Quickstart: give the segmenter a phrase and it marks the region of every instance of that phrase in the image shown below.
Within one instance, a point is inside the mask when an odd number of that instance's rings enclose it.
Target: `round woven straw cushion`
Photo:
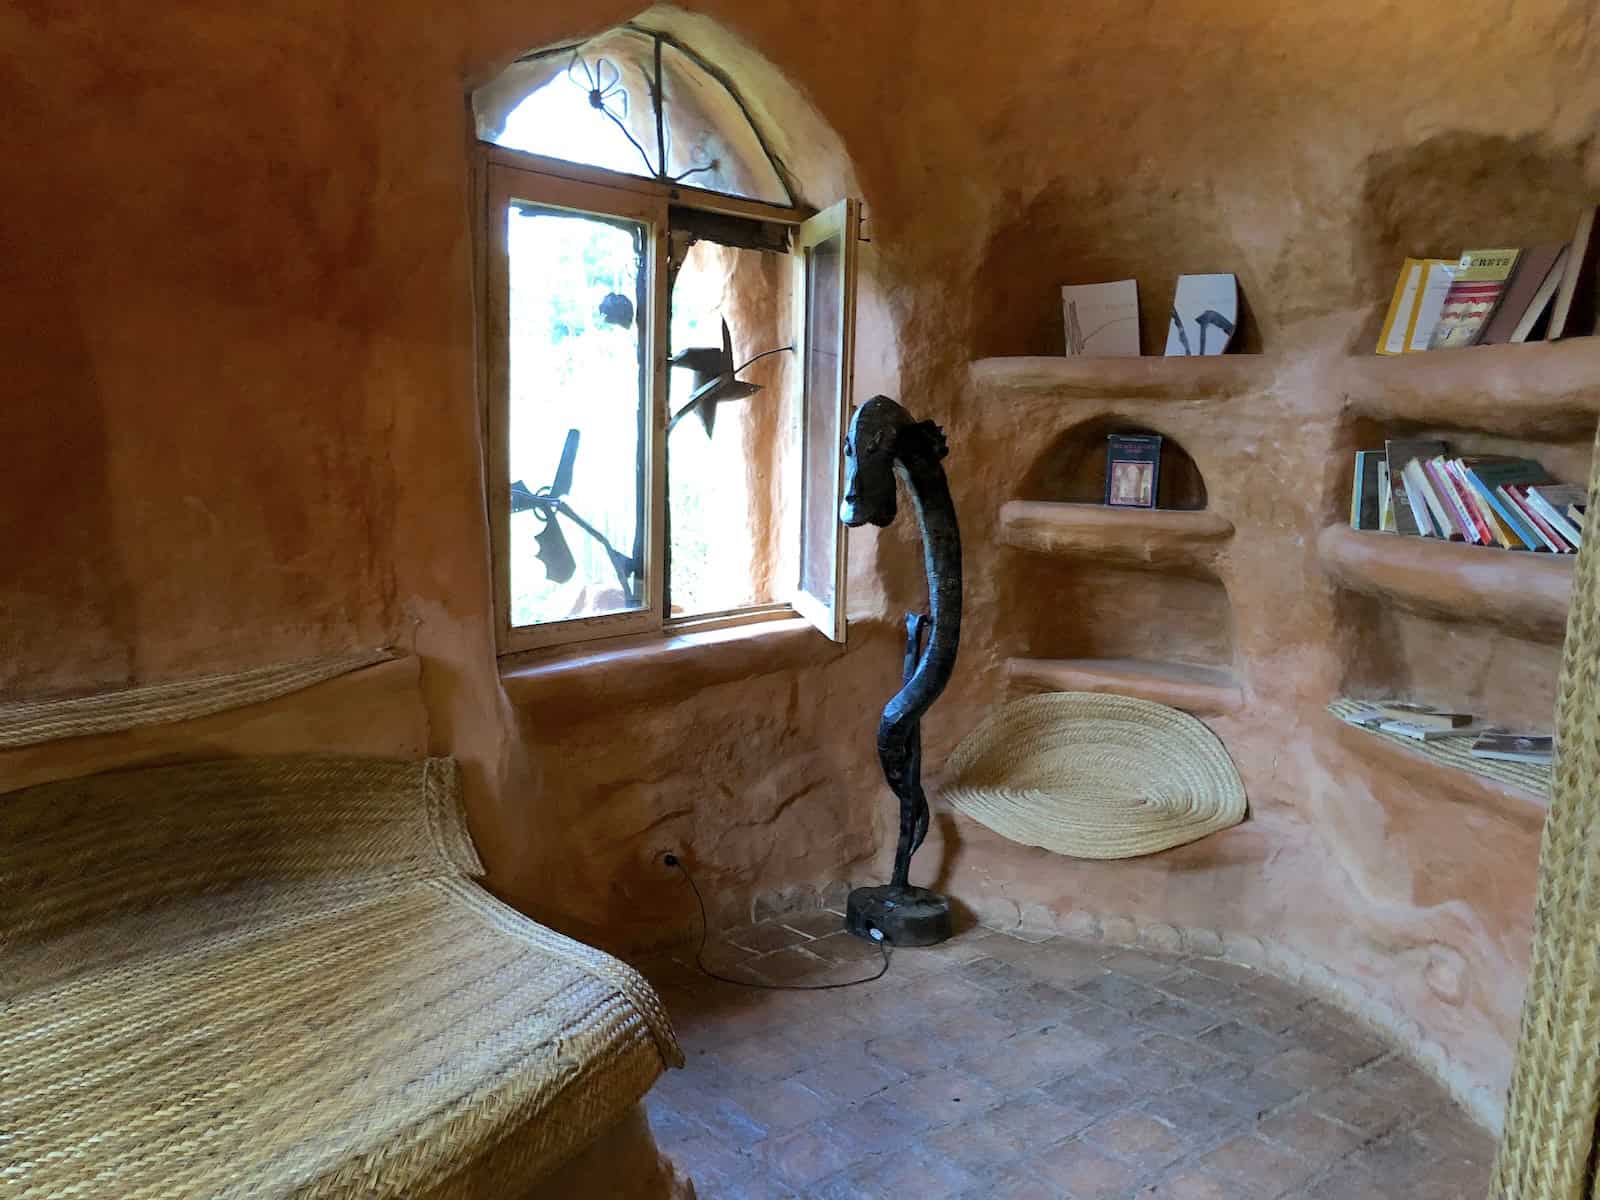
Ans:
[[[1114,859],[1159,852],[1238,824],[1247,813],[1242,781],[1221,742],[1198,720],[1178,710],[1144,700],[1093,693],[1064,692],[1032,696],[1009,703],[990,716],[961,743],[948,761],[949,782],[942,795],[953,807],[1008,839],[1079,858]]]

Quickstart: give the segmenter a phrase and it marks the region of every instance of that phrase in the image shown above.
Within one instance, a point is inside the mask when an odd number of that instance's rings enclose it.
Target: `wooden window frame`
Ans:
[[[666,613],[666,429],[670,398],[665,337],[671,320],[667,262],[669,208],[684,207],[792,227],[798,233],[816,213],[505,148],[474,140],[472,160],[476,218],[473,223],[475,291],[481,299],[479,374],[487,477],[486,495],[497,650],[503,656],[543,648],[653,632],[665,635],[803,616],[835,641],[844,641],[846,548],[843,525],[839,525],[834,554],[836,579],[835,608],[826,623],[801,603],[785,601],[674,619]],[[513,199],[638,222],[649,228],[648,291],[651,301],[646,339],[648,370],[645,471],[644,606],[637,610],[524,626],[510,624],[510,489],[507,432],[510,413],[507,210]],[[855,249],[850,241],[848,269],[851,274],[844,337],[846,387],[853,367]],[[845,411],[841,415],[838,453],[842,464]],[[844,209],[850,220],[858,220],[858,207],[853,200]],[[805,325],[803,305],[797,312],[797,328]],[[795,286],[805,288],[803,268]]]

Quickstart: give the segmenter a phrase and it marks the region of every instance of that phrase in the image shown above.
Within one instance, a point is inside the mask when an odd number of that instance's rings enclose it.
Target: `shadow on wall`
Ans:
[[[84,336],[81,312],[69,289],[39,301],[37,311],[51,311],[55,319],[39,323],[31,337],[55,343],[48,352],[13,358],[13,387],[3,423],[12,496],[29,498],[24,504],[0,506],[0,541],[7,549],[7,584],[0,591],[0,610],[14,614],[0,631],[0,694],[33,696],[67,689],[85,691],[126,686],[134,677],[139,634],[133,586],[117,526],[118,498],[114,493],[105,397],[92,351]],[[71,646],[40,658],[22,652],[22,643],[46,631],[20,619],[35,611],[29,597],[49,597],[49,631],[71,630]],[[70,572],[58,569],[64,557],[74,563]],[[49,370],[29,371],[49,363]]]
[[[982,301],[975,306],[973,342],[975,356],[1063,354],[1065,346],[1059,286],[1133,278],[1139,283],[1142,353],[1160,357],[1165,347],[1173,292],[1179,273],[1235,272],[1240,283],[1240,321],[1232,352],[1260,353],[1264,337],[1251,299],[1261,284],[1248,270],[1243,249],[1216,218],[1214,198],[1200,188],[1177,189],[1125,181],[1085,188],[1059,178],[993,231],[983,252],[976,291]]]
[[[1359,224],[1351,246],[1350,270],[1355,280],[1375,306],[1360,334],[1359,348],[1366,353],[1377,334],[1385,304],[1403,259],[1408,256],[1455,257],[1464,249],[1568,241],[1581,203],[1592,199],[1594,189],[1585,180],[1584,163],[1594,139],[1553,147],[1536,135],[1515,139],[1453,130],[1411,145],[1381,151],[1367,157],[1360,195]]]

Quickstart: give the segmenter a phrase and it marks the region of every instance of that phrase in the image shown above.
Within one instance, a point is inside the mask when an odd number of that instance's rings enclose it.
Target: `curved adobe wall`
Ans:
[[[7,359],[0,577],[0,684],[9,692],[104,686],[415,637],[434,750],[464,759],[475,828],[501,891],[569,928],[651,937],[685,927],[692,911],[648,863],[655,836],[691,837],[729,903],[759,882],[822,880],[879,846],[886,807],[872,777],[872,710],[896,677],[898,614],[921,597],[910,529],[851,539],[860,638],[844,659],[817,645],[671,699],[643,697],[574,723],[518,702],[499,686],[490,631],[473,340],[464,94],[519,51],[633,17],[626,0],[342,3],[136,5],[114,0],[86,16],[35,3],[0,11],[12,67],[1,82],[9,276],[0,315],[20,336]],[[1490,12],[1347,6],[1007,2],[977,16],[969,3],[791,5],[702,0],[684,35],[741,79],[817,202],[853,184],[870,204],[873,242],[860,380],[950,424],[971,562],[973,624],[956,685],[927,726],[934,760],[999,696],[997,664],[1012,625],[995,608],[1000,554],[983,549],[1024,439],[1057,431],[1057,413],[978,408],[964,385],[973,356],[1061,350],[1056,283],[1137,275],[1151,323],[1181,270],[1236,270],[1249,305],[1245,344],[1271,356],[1270,384],[1241,406],[1184,400],[1162,415],[1205,472],[1212,504],[1238,523],[1227,591],[1251,704],[1216,725],[1242,762],[1259,819],[1211,845],[1123,867],[1048,862],[970,834],[950,877],[974,901],[1005,891],[1064,914],[1093,905],[1154,920],[1271,931],[1375,989],[1447,1049],[1461,1077],[1495,1095],[1504,1076],[1526,943],[1537,834],[1531,823],[1356,758],[1315,709],[1368,642],[1421,664],[1430,639],[1323,586],[1308,536],[1337,515],[1341,401],[1323,383],[1332,361],[1366,344],[1400,255],[1564,235],[1579,194],[1597,183],[1598,35],[1577,0],[1530,0],[1509,24]],[[1517,670],[1507,648],[1448,633],[1449,686],[1466,695]],[[1502,408],[1520,393],[1514,378],[1488,398]]]

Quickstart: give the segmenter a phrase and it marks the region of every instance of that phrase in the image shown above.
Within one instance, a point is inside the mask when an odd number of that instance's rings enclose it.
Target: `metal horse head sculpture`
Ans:
[[[949,449],[942,431],[933,421],[915,421],[898,402],[877,395],[856,410],[847,439],[842,520],[849,526],[892,524],[897,514],[897,477],[905,480],[921,533],[931,614],[908,613],[904,684],[883,710],[876,744],[885,778],[900,803],[899,837],[891,882],[887,887],[857,889],[851,896],[847,921],[852,931],[868,936],[875,930],[898,944],[929,944],[950,936],[948,900],[924,889],[909,885],[910,859],[927,834],[929,809],[921,781],[920,719],[943,691],[954,668],[959,642],[962,590],[961,548],[956,514],[943,467]]]

